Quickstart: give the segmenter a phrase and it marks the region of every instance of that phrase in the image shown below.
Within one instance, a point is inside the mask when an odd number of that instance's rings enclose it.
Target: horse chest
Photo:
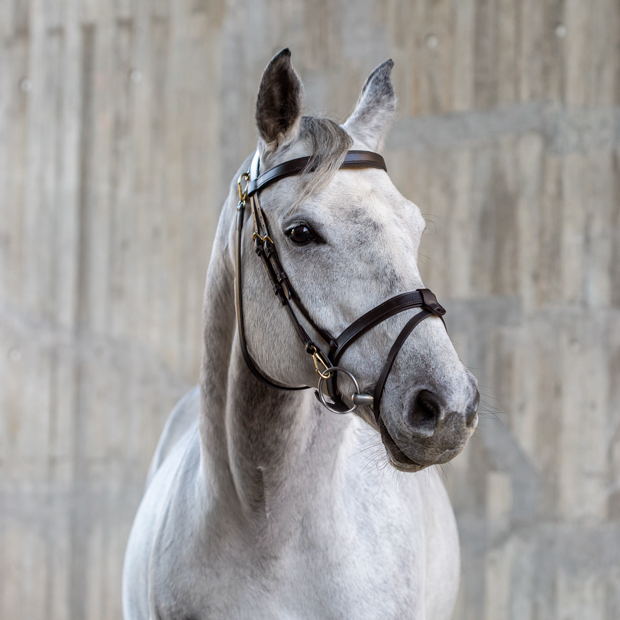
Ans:
[[[221,524],[200,544],[178,544],[172,550],[154,556],[151,563],[150,598],[158,618],[177,620],[182,617],[194,620],[228,618],[244,619],[345,618],[423,618],[425,547],[422,533],[407,532],[395,525],[377,528],[372,516],[360,512],[357,519],[337,518],[303,523],[286,542],[260,546],[250,543]]]

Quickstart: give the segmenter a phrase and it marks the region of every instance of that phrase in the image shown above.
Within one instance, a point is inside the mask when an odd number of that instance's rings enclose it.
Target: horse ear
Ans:
[[[301,80],[292,66],[290,61],[291,51],[286,48],[273,57],[263,74],[257,98],[255,117],[260,137],[265,144],[266,150],[271,151],[286,143],[291,141],[298,136],[303,102],[303,86]]]
[[[396,106],[396,98],[390,76],[394,62],[390,59],[378,66],[369,76],[362,90],[354,111],[343,126],[353,137],[356,137],[371,149],[377,151],[382,150],[385,139],[394,117]]]

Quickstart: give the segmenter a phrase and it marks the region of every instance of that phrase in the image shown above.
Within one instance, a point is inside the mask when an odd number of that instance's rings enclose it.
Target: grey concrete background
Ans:
[[[287,45],[306,84],[309,109],[343,119],[354,103],[365,76],[382,60],[393,57],[400,114],[387,148],[388,165],[398,188],[420,206],[430,224],[421,250],[424,280],[446,302],[451,333],[464,359],[480,379],[487,413],[469,448],[444,471],[461,527],[464,576],[456,616],[460,620],[618,620],[620,613],[620,9],[619,0],[97,0],[0,0],[0,619],[119,619],[121,562],[125,543],[156,439],[175,400],[197,381],[201,347],[201,298],[212,236],[228,181],[254,143],[253,100],[262,69],[274,52]]]

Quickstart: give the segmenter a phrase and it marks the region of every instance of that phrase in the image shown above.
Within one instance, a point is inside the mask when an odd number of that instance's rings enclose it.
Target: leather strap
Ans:
[[[312,157],[302,157],[285,162],[274,167],[265,172],[256,178],[251,179],[248,186],[248,197],[253,194],[284,178],[296,175],[304,171],[311,172],[313,168],[306,169],[308,165],[311,161]],[[383,157],[379,154],[368,151],[349,151],[340,167],[343,168],[366,168],[370,167],[388,171]]]
[[[242,241],[245,210],[245,205],[238,205],[237,223],[236,248],[236,276],[235,280],[237,315],[237,320],[240,345],[243,357],[251,373],[261,382],[271,387],[278,389],[296,390],[305,389],[307,387],[290,387],[282,385],[272,380],[261,372],[253,361],[248,349],[244,325],[242,267]]]
[[[421,293],[418,290],[401,294],[389,299],[371,310],[355,321],[340,334],[331,348],[329,355],[336,365],[346,350],[353,342],[380,323],[397,314],[410,308],[419,307],[424,302]]]
[[[414,318],[421,316],[412,326],[410,330],[400,343],[403,331],[392,348],[389,355],[393,355],[392,363],[384,365],[385,376],[382,380],[384,384],[390,371],[396,356],[408,336],[419,322],[432,314],[442,318],[446,311],[438,302],[434,294],[428,289],[417,289],[417,290],[397,295],[391,298],[364,314],[342,332],[336,339],[330,349],[329,358],[334,366],[338,366],[340,360],[347,349],[358,339],[375,327],[389,318],[410,309],[420,307],[425,309],[426,314],[418,313]],[[334,408],[344,411],[348,409],[337,389],[336,380],[333,374],[327,381],[328,392],[334,404]],[[375,398],[374,402],[375,412],[379,410],[380,400],[383,390],[382,386],[380,392],[375,391]],[[396,348],[398,341],[400,345]]]
[[[383,367],[379,378],[375,387],[373,402],[373,413],[378,424],[380,413],[380,403],[387,379],[397,356],[399,352],[409,336],[417,325],[425,319],[432,315],[431,311],[425,308],[410,319],[400,333],[389,352],[387,360]]]
[[[262,258],[276,294],[279,298],[283,305],[290,306],[291,300],[311,326],[316,330],[324,341],[331,344],[334,339],[328,331],[320,327],[313,319],[301,301],[282,266],[274,244],[272,240],[268,220],[260,205],[258,193],[249,197],[254,223],[254,231],[255,251]],[[313,343],[293,313],[295,326],[298,332],[306,335],[302,339],[306,347]]]

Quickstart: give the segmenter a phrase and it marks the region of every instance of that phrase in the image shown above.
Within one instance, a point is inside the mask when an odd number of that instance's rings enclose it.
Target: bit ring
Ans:
[[[325,382],[333,372],[340,371],[347,375],[353,382],[356,390],[355,394],[359,394],[360,390],[358,382],[352,373],[344,368],[336,366],[328,368],[329,375],[326,377],[320,375],[317,389],[318,393],[318,397],[322,405],[328,409],[331,412],[339,414],[344,414],[352,412],[357,408],[357,404],[353,403],[352,407],[351,407],[345,411],[339,411],[331,407],[329,403],[326,401],[323,389]]]

